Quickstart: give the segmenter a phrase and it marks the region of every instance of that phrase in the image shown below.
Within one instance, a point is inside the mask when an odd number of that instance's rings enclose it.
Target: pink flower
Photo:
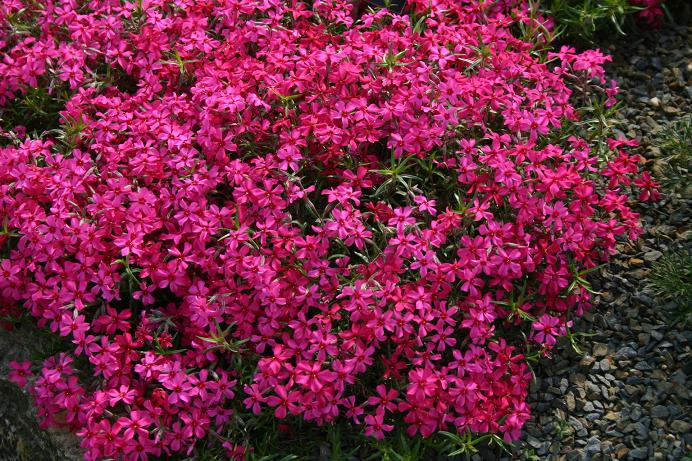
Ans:
[[[398,397],[398,392],[393,389],[388,389],[383,385],[378,385],[376,388],[377,395],[368,398],[368,404],[377,406],[377,412],[382,411],[393,411],[398,407],[394,401]]]
[[[552,346],[556,344],[556,337],[561,335],[561,330],[565,326],[559,327],[560,319],[544,313],[537,321],[533,322],[532,327],[535,331],[533,335],[534,340],[539,343],[544,344],[547,346]]]
[[[301,384],[307,388],[314,392],[319,392],[322,388],[326,379],[331,376],[331,372],[321,370],[321,365],[317,363],[300,362],[296,368],[297,375],[296,378],[296,383]]]
[[[169,376],[162,381],[163,386],[170,391],[168,395],[168,401],[172,406],[180,402],[184,402],[186,403],[190,401],[190,391],[192,386],[188,379],[182,374],[179,373],[174,376]]]
[[[125,429],[123,435],[126,440],[133,439],[137,435],[140,440],[148,438],[148,431],[146,428],[150,426],[153,422],[152,420],[146,412],[132,411],[128,417],[122,417],[118,419],[118,423]]]
[[[242,402],[246,408],[252,409],[253,414],[259,414],[261,410],[260,403],[264,402],[265,398],[262,396],[262,392],[258,384],[253,384],[249,386],[244,384],[244,393],[249,396]]]
[[[32,373],[30,369],[31,363],[30,361],[16,362],[18,361],[10,361],[9,366],[11,371],[8,374],[8,379],[23,388],[28,382],[28,377],[32,376]]]
[[[410,226],[416,223],[416,220],[411,216],[412,210],[409,206],[404,208],[397,208],[393,210],[394,216],[388,220],[388,225],[396,227],[397,233],[403,233],[405,226]]]
[[[125,385],[121,385],[118,389],[114,389],[110,390],[107,394],[110,398],[109,403],[110,406],[114,406],[121,401],[126,404],[130,404],[134,402],[134,399],[138,393],[134,390],[130,389]]]
[[[414,369],[409,374],[409,384],[407,388],[407,395],[411,398],[420,401],[433,394],[435,387],[435,379],[429,369]]]
[[[299,392],[295,391],[288,392],[284,386],[276,386],[274,389],[276,396],[269,396],[266,398],[266,402],[269,406],[276,407],[274,414],[276,417],[284,419],[289,411],[292,414],[298,414],[300,410],[300,407],[294,403],[300,401],[301,395]]]
[[[365,435],[375,436],[374,437],[379,440],[384,439],[385,433],[393,430],[394,426],[389,424],[384,424],[384,412],[378,412],[373,415],[366,415],[364,421],[366,426],[365,431]]]

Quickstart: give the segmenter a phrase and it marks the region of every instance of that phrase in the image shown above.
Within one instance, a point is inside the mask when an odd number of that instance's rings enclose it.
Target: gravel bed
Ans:
[[[657,301],[645,285],[652,264],[671,248],[692,246],[692,201],[678,196],[665,196],[659,203],[640,207],[646,231],[636,246],[621,246],[620,252],[594,281],[594,288],[603,294],[597,296],[594,309],[575,325],[575,331],[595,334],[581,339],[583,355],[577,354],[567,342],[557,349],[550,360],[543,360],[535,370],[537,378],[529,398],[534,416],[526,426],[516,458],[527,460],[680,460],[692,451],[692,410],[689,402],[692,392],[692,331],[673,316],[672,305]],[[602,49],[615,57],[609,72],[619,83],[624,106],[620,115],[623,134],[641,141],[639,151],[657,171],[662,153],[653,145],[657,133],[676,120],[691,114],[692,102],[692,28],[681,27],[647,33],[641,36],[615,42]]]

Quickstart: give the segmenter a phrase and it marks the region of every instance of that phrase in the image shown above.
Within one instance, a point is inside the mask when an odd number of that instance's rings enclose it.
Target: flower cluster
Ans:
[[[493,432],[514,440],[530,414],[525,399],[531,377],[525,355],[549,350],[574,318],[588,308],[591,295],[583,275],[613,254],[617,238],[635,239],[641,230],[629,197],[637,189],[643,199],[657,197],[656,184],[638,169],[639,158],[628,153],[629,141],[596,139],[581,130],[579,104],[605,107],[613,102],[616,87],[603,87],[606,56],[595,50],[580,54],[567,47],[551,55],[512,34],[515,25],[534,26],[531,14],[510,2],[409,0],[405,16],[382,10],[355,18],[347,1],[211,0],[142,0],[138,2],[49,0],[41,4],[12,0],[0,6],[0,103],[10,108],[37,87],[64,101],[58,130],[28,135],[22,126],[6,127],[0,155],[0,300],[4,313],[26,312],[69,344],[67,350],[45,361],[30,387],[45,425],[64,424],[80,435],[86,458],[142,459],[192,450],[196,441],[207,436],[240,457],[247,442],[229,430],[233,414],[271,412],[277,418],[298,417],[321,424],[345,417],[378,439],[396,427],[425,437],[442,430]],[[29,364],[14,364],[13,378],[25,385]]]

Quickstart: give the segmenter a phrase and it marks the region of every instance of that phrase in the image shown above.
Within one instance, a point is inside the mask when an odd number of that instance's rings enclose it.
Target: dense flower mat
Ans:
[[[240,459],[253,442],[234,432],[238,419],[270,414],[324,424],[346,419],[366,434],[380,439],[395,428],[427,438],[439,431],[493,433],[515,440],[530,413],[525,401],[531,375],[527,360],[549,350],[590,303],[587,273],[612,255],[617,239],[635,239],[641,230],[629,200],[655,197],[655,184],[627,151],[632,142],[605,138],[607,108],[613,105],[617,86],[605,82],[601,66],[608,58],[596,50],[578,54],[569,47],[550,53],[550,26],[536,12],[514,2],[410,0],[403,15],[381,10],[354,18],[351,5],[342,1],[215,0],[51,1],[9,0],[0,5],[0,100],[3,122],[0,155],[0,313],[7,316],[30,315],[65,341],[67,348],[42,363],[29,385],[45,425],[66,425],[80,437],[86,458],[144,459],[190,451],[198,440],[221,444]],[[15,362],[12,377],[23,385],[32,373],[30,362]]]

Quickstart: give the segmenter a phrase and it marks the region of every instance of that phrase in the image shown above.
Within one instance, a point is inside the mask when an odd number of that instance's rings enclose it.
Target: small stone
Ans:
[[[584,366],[588,366],[586,367],[593,365],[596,360],[594,357],[590,356],[586,356],[582,358],[580,362],[580,365]]]
[[[646,426],[641,422],[635,422],[633,426],[635,431],[641,438],[645,438],[648,434],[648,430]]]
[[[573,394],[570,393],[565,396],[565,401],[568,411],[574,411],[576,406],[576,404],[575,399]]]
[[[584,459],[583,450],[579,449],[575,449],[570,451],[569,451],[566,456],[566,460],[569,461],[580,461]]]
[[[629,260],[629,264],[632,266],[640,266],[644,264],[644,262],[642,259],[636,258],[632,258]]]
[[[583,411],[588,412],[592,412],[595,410],[594,406],[592,402],[586,402],[583,408]]]
[[[606,357],[599,362],[600,366],[600,370],[605,371],[606,371],[610,370],[610,362]]]
[[[663,253],[657,250],[653,250],[646,252],[643,256],[644,260],[648,262],[653,262],[657,260],[663,256]]]
[[[601,389],[605,399],[608,401],[612,401],[614,397],[619,397],[620,393],[620,389],[611,385],[609,386],[603,385]],[[610,407],[610,405],[606,403],[605,409],[611,408]]]
[[[601,390],[600,387],[590,382],[588,382],[586,388],[587,386],[587,395],[589,399],[595,400],[599,398],[601,394]]]
[[[649,387],[646,391],[645,395],[640,398],[641,401],[654,401],[656,398],[655,391],[654,389]]]
[[[566,392],[569,385],[568,381],[566,378],[562,378],[560,381],[559,385],[559,389],[562,394],[563,394]]]
[[[669,416],[669,412],[668,408],[662,405],[656,405],[651,409],[650,413],[652,417],[659,418],[665,418]]]
[[[651,371],[652,369],[651,364],[650,366],[647,362],[641,361],[643,362],[639,362],[635,365],[635,369],[641,371]]]
[[[633,358],[637,356],[637,354],[636,350],[631,347],[627,346],[624,346],[617,351],[615,355],[616,360],[617,359],[624,358],[629,359]]]
[[[661,103],[660,99],[656,97],[654,97],[649,99],[648,103],[652,106],[657,108],[660,107]]]
[[[655,429],[660,429],[666,427],[667,423],[665,419],[655,418],[653,418],[652,421],[652,425],[653,425]]]
[[[605,414],[604,419],[611,421],[617,421],[620,417],[620,413],[616,411],[610,411]]]
[[[629,418],[633,421],[637,421],[641,419],[642,417],[642,412],[641,408],[637,406],[631,409]]]
[[[681,420],[674,420],[671,424],[670,426],[673,431],[680,433],[685,434],[689,432],[691,428],[691,424],[685,421]]]
[[[595,436],[588,439],[587,442],[585,449],[585,452],[592,455],[601,451],[601,441]]]
[[[593,356],[596,357],[605,357],[608,353],[608,348],[606,344],[596,342],[593,346]]]
[[[642,447],[638,448],[636,448],[629,451],[628,458],[628,459],[639,460],[643,460],[648,459],[648,454],[649,452],[648,448]]]
[[[584,374],[578,373],[573,376],[572,375],[571,381],[578,386],[582,386],[584,385],[586,381],[586,377]]]
[[[681,386],[685,386],[686,380],[687,380],[686,373],[682,370],[678,370],[677,372],[673,373],[671,377],[671,381],[680,385]]]
[[[540,389],[540,378],[537,377],[535,380],[531,381],[530,385],[529,386],[529,392],[532,393],[537,393]]]
[[[640,394],[641,390],[636,386],[632,386],[628,384],[625,384],[625,391],[629,397],[634,397]]]
[[[640,376],[631,376],[627,378],[627,382],[625,383],[632,385],[639,385],[644,383],[644,381],[642,377]]]
[[[527,443],[532,447],[536,449],[542,447],[542,443],[536,438],[532,436],[528,435],[526,441],[527,439]]]
[[[575,431],[579,431],[584,430],[584,427],[582,423],[576,418],[572,416],[569,418],[569,422]]]

